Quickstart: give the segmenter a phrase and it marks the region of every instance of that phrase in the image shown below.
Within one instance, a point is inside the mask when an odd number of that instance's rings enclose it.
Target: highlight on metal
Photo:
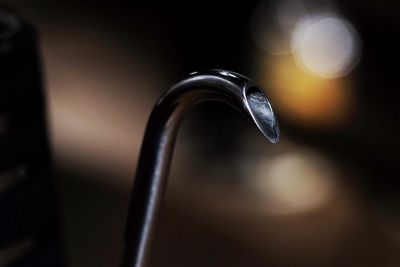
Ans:
[[[142,145],[132,192],[125,234],[125,250],[122,265],[124,267],[144,267],[147,263],[159,208],[166,186],[175,140],[179,126],[186,113],[195,105],[204,101],[218,101],[226,103],[234,107],[246,116],[261,132],[270,142],[275,143],[279,142],[279,126],[271,106],[261,87],[249,79],[237,73],[224,70],[209,70],[205,71],[192,73],[186,78],[175,85],[158,100],[150,116],[146,129]]]

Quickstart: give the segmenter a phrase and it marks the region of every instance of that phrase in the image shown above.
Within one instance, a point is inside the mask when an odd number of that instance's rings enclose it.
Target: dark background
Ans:
[[[48,116],[57,173],[56,177],[66,257],[70,266],[118,266],[122,251],[122,237],[129,195],[141,140],[147,118],[153,105],[161,93],[187,74],[196,70],[219,68],[236,71],[252,78],[262,84],[276,111],[281,128],[281,143],[275,146],[269,144],[234,110],[224,105],[211,103],[202,105],[187,116],[179,136],[170,180],[152,256],[152,266],[396,266],[400,263],[399,163],[400,99],[398,79],[400,5],[395,1],[268,1],[261,3],[257,1],[205,1],[150,3],[119,1],[2,1],[38,27],[49,111]],[[283,2],[295,11],[299,5],[313,15],[336,16],[347,21],[355,28],[358,52],[353,68],[337,77],[321,77],[302,68],[290,53],[275,55],[256,40],[262,35],[277,36],[279,48],[287,47],[289,41],[274,18]],[[332,55],[343,45],[342,36],[326,33],[333,41]],[[254,15],[261,12],[262,24],[254,23]],[[289,21],[296,16],[289,12]]]

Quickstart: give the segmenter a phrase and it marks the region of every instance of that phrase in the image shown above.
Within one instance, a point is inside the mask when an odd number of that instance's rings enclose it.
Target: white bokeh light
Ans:
[[[299,20],[308,15],[308,12],[304,4],[301,0],[292,0],[268,1],[264,0],[259,3],[252,14],[250,22],[252,36],[256,45],[267,53],[275,55],[281,55],[290,53],[290,37],[293,30]]]
[[[321,155],[300,149],[286,153],[272,159],[268,159],[263,163],[258,166],[255,177],[253,180],[253,184],[264,200],[268,210],[274,213],[285,214],[299,213],[314,210],[330,201],[335,194],[337,187],[337,175],[331,162]]]
[[[308,17],[300,21],[295,28],[292,34],[291,41],[291,48],[297,63],[303,68],[310,72],[324,78],[334,78],[346,75],[347,73],[351,71],[358,61],[360,53],[360,42],[357,32],[351,24],[342,18],[331,14],[320,15]]]

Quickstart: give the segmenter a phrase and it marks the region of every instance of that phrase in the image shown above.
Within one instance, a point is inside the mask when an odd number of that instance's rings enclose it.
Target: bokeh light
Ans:
[[[337,190],[337,175],[334,167],[331,162],[326,159],[321,155],[302,149],[298,149],[295,151],[287,152],[262,162],[258,166],[254,180],[253,180],[255,188],[260,192],[260,196],[265,199],[264,204],[271,212],[281,214],[300,213],[310,211],[322,206],[330,201]]]
[[[251,17],[250,25],[253,38],[255,42],[261,49],[270,54],[278,55],[290,53],[291,48],[290,45],[290,37],[294,28],[299,20],[305,16],[306,16],[307,12],[306,8],[303,2],[298,0],[286,0],[282,1],[263,1],[258,4]]]
[[[355,108],[354,91],[352,86],[353,81],[349,79],[325,79],[312,74],[299,67],[291,56],[282,56],[266,59],[265,66],[261,68],[263,72],[259,74],[261,80],[275,106],[278,110],[278,114],[293,123],[315,129],[333,129],[342,125],[348,121],[354,113]]]
[[[343,76],[347,74],[354,67],[358,61],[360,48],[360,44],[358,34],[352,25],[344,19],[333,15],[328,14],[324,15],[318,15],[304,19],[297,24],[293,32],[291,39],[291,45],[294,56],[299,66],[316,75],[326,78],[333,78]]]
[[[286,0],[282,1],[262,2],[256,7],[250,20],[251,29],[255,43],[265,54],[257,54],[258,74],[280,115],[284,119],[299,126],[321,130],[331,130],[342,126],[351,119],[350,115],[356,113],[356,104],[354,98],[354,80],[352,76],[347,76],[357,64],[361,56],[361,40],[356,30],[350,22],[338,13],[334,4],[329,1],[320,2],[299,0]],[[264,63],[259,60],[260,56],[264,58]]]

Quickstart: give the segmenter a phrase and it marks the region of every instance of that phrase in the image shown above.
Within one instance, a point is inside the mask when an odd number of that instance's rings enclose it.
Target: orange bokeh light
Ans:
[[[313,128],[326,129],[331,129],[342,125],[350,119],[354,106],[354,100],[352,86],[349,80],[344,78],[328,79],[319,77],[297,66],[291,54],[286,56],[269,57],[260,79],[266,89],[268,94],[281,116],[285,116],[288,120],[301,125]]]

